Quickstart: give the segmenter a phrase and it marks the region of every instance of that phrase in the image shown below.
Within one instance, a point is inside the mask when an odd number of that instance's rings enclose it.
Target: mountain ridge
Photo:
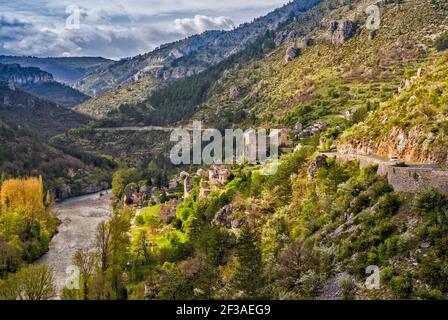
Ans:
[[[4,64],[0,63],[0,80],[6,81],[11,85],[16,86],[37,96],[50,100],[67,107],[71,108],[89,99],[89,96],[85,95],[77,90],[55,81],[53,75],[36,67],[23,67],[18,64]]]
[[[142,77],[150,76],[158,80],[169,81],[177,80],[204,70],[208,66],[213,65],[241,49],[267,31],[276,29],[279,24],[312,7],[322,0],[295,0],[250,23],[246,23],[231,31],[207,31],[199,35],[194,35],[182,40],[163,45],[151,52],[118,61],[104,66],[89,74],[79,81],[75,86],[79,90],[95,96],[120,85],[135,81]]]

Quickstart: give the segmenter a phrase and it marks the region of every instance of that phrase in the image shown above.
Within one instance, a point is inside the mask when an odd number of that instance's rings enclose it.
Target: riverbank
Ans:
[[[104,191],[96,193],[68,199],[56,204],[53,209],[57,218],[61,221],[57,232],[50,243],[48,252],[39,259],[37,263],[47,264],[54,271],[58,298],[59,298],[65,285],[67,277],[66,270],[72,263],[72,259],[77,250],[90,250],[94,248],[96,230],[99,224],[109,220],[113,214],[111,202],[113,196],[110,191]]]

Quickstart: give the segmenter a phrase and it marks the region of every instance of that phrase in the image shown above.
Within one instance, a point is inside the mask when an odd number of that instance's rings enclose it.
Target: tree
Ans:
[[[262,290],[264,289],[266,281],[263,272],[263,266],[261,254],[258,243],[258,239],[256,233],[252,231],[247,224],[243,226],[237,245],[237,262],[238,262],[233,279],[233,286],[236,291],[239,298],[248,299],[265,298],[265,294]]]
[[[296,240],[285,248],[279,255],[276,276],[276,285],[286,290],[296,293],[310,293],[308,280],[312,277],[308,277],[312,274],[316,275],[313,280],[317,280],[318,275],[324,271],[324,268],[321,255],[317,251],[306,247],[301,241]],[[317,281],[311,281],[318,285]]]
[[[146,238],[146,232],[142,230],[139,234],[137,240],[138,245],[137,252],[137,257],[142,253],[144,257],[146,264],[149,264],[150,262],[150,255],[148,249],[148,242]]]
[[[96,240],[96,247],[100,255],[101,265],[101,269],[103,273],[107,270],[109,264],[110,244],[111,232],[111,228],[104,222],[103,222],[98,225],[97,229]]]
[[[52,298],[56,295],[56,290],[54,282],[54,275],[51,269],[49,269],[47,265],[39,264],[41,265],[30,265],[21,269],[21,270],[14,274],[10,275],[7,279],[0,283],[0,298],[4,299],[15,300],[17,299],[22,300],[47,300]]]
[[[127,234],[130,227],[130,223],[128,219],[122,215],[115,215],[108,223],[109,227],[111,231],[110,246],[110,255],[111,259],[110,263],[116,265],[120,265],[127,262],[126,253],[127,255],[127,249],[129,242],[129,238]]]
[[[447,49],[448,49],[448,32],[446,32],[440,36],[436,41],[435,44],[438,51],[443,51]]]
[[[97,256],[95,252],[90,252],[86,250],[78,250],[75,254],[73,258],[73,264],[79,268],[80,275],[81,279],[80,279],[82,286],[81,288],[82,298],[87,301],[89,289],[88,283],[95,269],[96,264]]]
[[[123,194],[125,188],[130,182],[137,181],[138,179],[138,172],[136,169],[132,168],[133,169],[121,169],[116,171],[113,176],[112,183],[112,191],[114,195],[120,198],[124,195]]]
[[[44,199],[43,185],[42,178],[15,179],[10,179],[6,180],[2,183],[0,195],[0,204],[2,208],[2,211],[12,211],[18,209],[22,209],[31,215],[43,211],[44,207],[43,199]]]

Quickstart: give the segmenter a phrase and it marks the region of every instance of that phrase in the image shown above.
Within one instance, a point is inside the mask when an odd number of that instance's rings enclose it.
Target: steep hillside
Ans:
[[[274,30],[282,23],[315,5],[320,0],[301,0],[292,2],[272,12],[264,17],[259,18],[250,23],[244,24],[232,31],[210,31],[173,43],[163,45],[152,52],[105,65],[80,80],[75,87],[90,95],[96,95],[119,86],[136,80],[140,78],[149,76],[162,81],[168,81],[180,79],[199,72],[240,50],[269,30]]]
[[[23,67],[35,67],[52,74],[57,82],[60,82],[65,84],[72,85],[77,81],[88,73],[93,71],[102,65],[113,61],[99,57],[69,57],[65,58],[61,57],[57,57],[42,58],[26,56],[0,56],[0,63],[5,64],[19,64]]]
[[[28,92],[39,97],[46,99],[68,108],[72,108],[90,99],[90,97],[73,88],[55,81],[48,82],[37,84],[24,85],[18,86]]]
[[[447,136],[448,124],[447,120],[448,112],[447,106],[448,98],[448,54],[444,54],[441,58],[434,62],[423,64],[418,71],[414,69],[409,70],[401,92],[392,99],[382,104],[379,109],[369,114],[366,120],[344,133],[338,146],[339,151],[346,153],[375,154],[386,156],[396,156],[403,160],[410,162],[437,163],[446,168],[448,164],[448,149]]]
[[[66,108],[60,106],[53,102],[32,95],[22,90],[8,84],[4,82],[0,82],[0,117],[11,123],[35,130],[41,137],[47,137],[64,132],[69,129],[81,126],[87,124],[90,119],[86,116]]]
[[[55,136],[50,140],[51,144],[60,149],[69,152],[69,150],[81,150],[86,153],[98,156],[103,156],[107,158],[116,160],[121,165],[127,167],[146,167],[150,161],[157,158],[164,159],[159,163],[165,163],[167,167],[171,165],[169,158],[170,147],[169,138],[169,133],[156,131],[152,132],[123,131],[103,130],[88,128],[71,129],[66,133]]]
[[[0,120],[0,170],[2,173],[2,179],[9,176],[43,176],[47,188],[54,192],[56,198],[61,199],[69,197],[97,191],[107,188],[110,184],[109,170],[114,167],[114,164],[106,159],[84,155],[80,153],[76,154],[77,158],[68,155],[59,150],[48,145],[33,132],[20,126],[14,126]]]
[[[150,205],[140,213],[130,231],[133,236],[128,257],[137,268],[127,268],[130,281],[124,284],[131,299],[321,299],[329,300],[350,299],[446,299],[448,295],[447,252],[447,196],[431,189],[412,194],[394,192],[385,177],[377,176],[375,167],[359,168],[359,162],[338,163],[334,158],[315,158],[315,145],[309,145],[284,157],[276,174],[263,177],[256,168],[242,165],[233,169],[228,181],[213,187],[210,194],[204,196],[202,189],[210,182],[207,174],[193,174],[191,191],[167,220],[162,209],[169,209],[169,204]],[[145,243],[152,243],[151,255],[145,253]],[[377,282],[370,277],[372,271],[377,271]],[[129,213],[133,208],[129,205],[122,213]],[[376,286],[370,287],[366,285],[368,278]]]
[[[132,90],[126,89],[129,85],[122,88],[131,92],[125,94],[125,99],[119,99],[118,102],[126,106],[124,112],[119,111],[102,118],[100,125],[114,126],[118,123],[132,123],[133,119],[129,119],[130,115],[146,124],[166,124],[189,118],[195,111],[197,107],[211,95],[211,90],[216,86],[216,82],[231,68],[247,66],[253,59],[260,59],[283,43],[290,43],[296,38],[311,31],[318,26],[324,14],[330,9],[333,1],[325,1],[303,13],[297,13],[294,19],[290,19],[279,25],[275,31],[268,31],[257,38],[243,49],[198,74],[177,81],[168,85],[160,80],[157,87],[153,89],[149,98],[136,105],[133,101],[137,100],[132,92],[137,88],[137,94],[146,88],[144,83],[139,90],[139,81],[131,85]],[[80,108],[89,115],[95,115],[94,108],[100,108],[106,110],[108,105],[107,101],[115,100],[115,91],[105,93],[96,100],[92,100],[92,103],[88,102]],[[300,33],[290,27],[292,22],[299,26]],[[134,125],[142,124],[134,121]]]
[[[384,2],[380,4],[381,16],[380,29],[373,32],[366,28],[366,7],[375,2],[366,0],[346,4],[330,1],[324,1],[307,12],[299,15],[292,22],[286,23],[274,32],[268,32],[246,48],[202,72],[154,91],[148,99],[134,109],[131,103],[123,114],[114,116],[111,125],[129,120],[129,114],[142,113],[137,119],[144,119],[145,124],[171,124],[181,121],[189,121],[193,118],[203,120],[211,126],[223,128],[237,124],[245,126],[254,125],[277,125],[293,127],[299,121],[304,129],[319,121],[331,126],[338,126],[343,129],[362,119],[365,114],[393,96],[396,92],[408,69],[417,70],[422,63],[436,59],[438,55],[434,47],[434,40],[447,24],[446,11],[443,1],[412,0],[400,4]],[[348,33],[344,35],[342,29],[345,24],[351,27]],[[332,25],[336,26],[336,30],[331,30]],[[290,57],[291,50],[296,53]],[[295,36],[287,40],[290,34]]]
[[[89,99],[89,97],[74,89],[68,86],[55,81],[52,74],[35,67],[22,67],[18,64],[0,64],[0,81],[4,81],[21,88],[35,95],[52,101],[67,107],[73,107]]]
[[[77,111],[97,119],[105,118],[110,119],[114,117],[113,113],[123,106],[128,105],[136,105],[144,102],[155,88],[157,87],[157,81],[149,77],[146,77],[127,85],[121,86],[118,88],[107,92],[97,97],[95,97],[76,107]],[[145,104],[144,110],[151,110],[150,106]]]
[[[399,4],[380,4],[381,14],[381,25],[373,37],[370,30],[365,27],[367,16],[364,12],[365,8],[375,1],[359,1],[337,8],[324,18],[320,27],[307,34],[305,39],[312,39],[314,44],[303,46],[303,41],[281,47],[268,56],[247,66],[232,68],[216,83],[206,102],[197,107],[196,117],[216,125],[216,119],[227,124],[238,123],[276,124],[292,126],[298,121],[305,128],[318,121],[324,122],[330,125],[349,126],[352,122],[346,120],[346,112],[363,114],[394,95],[408,69],[417,70],[420,65],[437,57],[433,39],[447,26],[446,9],[441,1],[424,1],[416,0]],[[333,21],[339,21],[340,26],[344,21],[351,21],[357,26],[354,34],[342,43],[335,43],[334,35],[339,31],[333,32],[329,29]],[[287,62],[286,57],[287,49],[291,46],[300,48],[299,56]],[[238,87],[239,95],[230,94],[235,87]],[[292,27],[300,32],[300,25]],[[235,119],[235,114],[240,114],[239,119]]]

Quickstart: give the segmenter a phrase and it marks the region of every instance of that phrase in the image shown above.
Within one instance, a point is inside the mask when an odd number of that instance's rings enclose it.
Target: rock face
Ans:
[[[305,37],[301,39],[301,47],[304,48],[312,46],[314,42],[313,39],[312,39],[308,37]]]
[[[331,33],[335,32],[337,30],[339,23],[336,21],[331,21],[330,24],[329,29]]]
[[[320,154],[320,155],[317,156],[310,165],[308,169],[308,178],[311,179],[312,179],[319,168],[323,168],[327,166],[327,158],[329,158],[325,155]]]
[[[216,225],[221,226],[228,228],[237,228],[240,224],[236,221],[231,219],[231,218],[232,213],[233,215],[234,209],[233,205],[229,204],[220,210],[216,215],[214,222]]]
[[[238,86],[234,86],[230,88],[229,92],[229,96],[232,100],[233,99],[240,97],[242,94],[242,88]]]
[[[295,40],[299,34],[294,30],[291,31],[284,31],[277,33],[275,38],[274,41],[274,42],[276,46],[280,46],[283,43],[287,42],[291,42]]]
[[[355,35],[356,35],[357,29],[357,25],[353,22],[349,20],[345,20],[341,23],[333,22],[330,25],[331,38],[331,42],[336,45],[340,45],[344,44],[344,43]]]
[[[300,49],[295,47],[291,47],[287,49],[285,57],[285,61],[288,62],[292,61],[300,55]]]
[[[405,130],[397,127],[392,127],[390,131],[379,142],[353,140],[343,141],[337,145],[338,152],[345,154],[374,154],[385,157],[398,156],[401,160],[412,163],[436,163],[443,168],[448,168],[448,158],[445,145],[441,144],[436,147],[432,145],[438,138],[433,132],[427,132],[419,126],[415,126]]]
[[[24,68],[17,64],[0,64],[0,80],[2,80],[12,84],[22,85],[39,84],[45,83],[53,81],[53,77],[50,73],[43,71],[38,68],[32,67]]]

